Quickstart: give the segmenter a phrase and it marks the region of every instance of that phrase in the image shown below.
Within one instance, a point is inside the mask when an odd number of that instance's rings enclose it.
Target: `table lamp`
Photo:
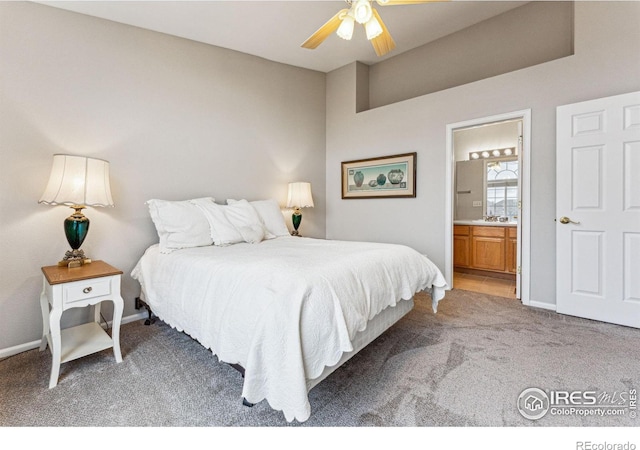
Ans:
[[[104,160],[80,156],[57,154],[53,156],[53,163],[49,180],[45,190],[38,203],[53,205],[67,205],[76,211],[64,221],[64,231],[71,250],[66,252],[64,258],[58,264],[59,266],[76,267],[92,262],[80,248],[87,235],[90,221],[82,212],[87,206],[114,207],[110,189],[109,172],[109,162]]]
[[[287,208],[295,208],[292,217],[293,230],[291,234],[295,236],[299,236],[298,228],[299,228],[302,218],[301,208],[310,207],[314,207],[311,191],[311,184],[307,182],[294,182],[288,184],[288,193]]]

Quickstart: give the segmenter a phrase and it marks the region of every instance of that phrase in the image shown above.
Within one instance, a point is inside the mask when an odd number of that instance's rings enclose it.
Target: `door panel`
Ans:
[[[470,266],[469,238],[469,236],[458,236],[454,235],[454,267],[463,267],[465,268]]]
[[[571,277],[572,281],[571,292],[578,294],[585,294],[602,298],[603,294],[603,288],[602,284],[604,267],[602,258],[603,248],[603,232],[582,231],[572,230],[572,248],[573,252],[572,269]]]
[[[630,142],[625,143],[624,156],[624,188],[625,210],[640,210],[640,141]]]
[[[473,268],[500,271],[505,271],[505,238],[481,237],[473,237],[472,239],[472,264]]]
[[[624,236],[625,241],[624,282],[624,301],[640,303],[640,233],[625,233]]]
[[[556,236],[556,264],[557,310],[562,313],[640,328],[640,92],[636,92],[607,98],[558,107],[557,111]]]
[[[602,209],[602,155],[603,151],[601,146],[572,148],[572,184],[571,188],[572,196],[572,210],[589,209]]]

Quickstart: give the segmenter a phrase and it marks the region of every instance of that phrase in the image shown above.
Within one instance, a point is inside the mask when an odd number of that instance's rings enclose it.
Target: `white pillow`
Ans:
[[[156,228],[159,238],[159,245],[161,253],[169,253],[177,249],[212,245],[212,240],[208,222],[202,211],[189,200],[179,201],[172,201],[152,199],[147,201],[151,218]],[[198,201],[215,204],[212,197],[198,199]]]
[[[242,236],[244,241],[250,243],[259,243],[265,238],[266,232],[259,215],[253,207],[246,200],[242,200],[233,204],[224,207],[225,214],[233,226],[235,226]]]
[[[267,234],[266,234],[265,239],[269,239],[273,237],[285,236],[289,236],[290,234],[285,222],[284,217],[276,200],[272,199],[268,199],[266,200],[251,201],[249,203],[257,212],[265,228]],[[232,199],[227,199],[227,204],[231,205],[239,201]]]
[[[253,244],[260,243],[265,237],[265,232],[263,226],[242,226],[238,228],[238,230],[242,237],[245,242]]]
[[[231,205],[224,206],[213,203],[198,201],[194,201],[194,204],[201,208],[209,223],[211,231],[211,236],[215,245],[228,245],[242,242],[257,243],[262,241],[265,236],[265,231],[259,216],[256,211],[246,200],[242,200]]]
[[[221,246],[229,245],[245,241],[240,233],[227,217],[224,210],[225,206],[210,202],[202,201],[202,199],[196,199],[191,202],[202,211],[208,222],[210,236],[214,245]]]

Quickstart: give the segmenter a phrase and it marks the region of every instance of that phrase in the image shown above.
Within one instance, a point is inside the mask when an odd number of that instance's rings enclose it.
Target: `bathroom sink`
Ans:
[[[487,225],[494,225],[498,226],[503,225],[517,225],[517,222],[515,221],[504,222],[498,221],[490,221],[483,219],[476,219],[471,222],[475,223]]]

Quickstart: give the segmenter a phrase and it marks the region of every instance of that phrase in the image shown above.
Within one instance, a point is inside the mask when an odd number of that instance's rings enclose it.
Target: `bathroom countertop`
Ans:
[[[454,220],[454,225],[460,225],[483,226],[494,226],[509,227],[513,227],[517,226],[517,222],[495,222],[480,220]]]

